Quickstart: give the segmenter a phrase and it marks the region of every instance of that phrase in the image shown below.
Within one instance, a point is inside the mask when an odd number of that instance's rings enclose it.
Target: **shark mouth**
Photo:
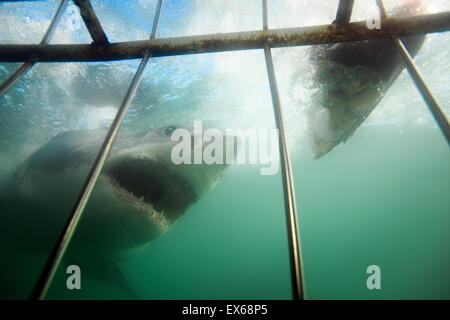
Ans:
[[[194,203],[196,198],[191,185],[186,179],[155,160],[147,159],[127,159],[117,161],[109,167],[104,174],[114,188],[115,192],[123,199],[129,202],[134,206],[142,213],[147,215],[153,222],[158,224],[163,228],[168,227],[186,211],[190,205]]]

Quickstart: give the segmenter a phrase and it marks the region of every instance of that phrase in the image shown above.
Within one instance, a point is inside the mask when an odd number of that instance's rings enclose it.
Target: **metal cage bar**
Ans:
[[[288,241],[291,275],[292,292],[294,300],[305,300],[305,295],[304,278],[303,271],[301,249],[296,202],[294,187],[294,181],[291,167],[284,122],[279,94],[278,89],[270,46],[266,43],[264,50],[266,64],[273,106],[276,126],[278,130],[278,135],[279,151],[281,163],[283,188],[284,196]],[[263,0],[263,27],[266,31],[268,27],[268,15],[267,0]]]
[[[272,48],[366,40],[387,38],[385,31],[389,29],[395,36],[403,36],[445,31],[450,31],[450,12],[443,12],[434,14],[384,19],[381,21],[383,28],[370,30],[366,21],[354,22],[347,24],[333,24],[294,28],[250,31],[229,33],[155,39],[113,43],[103,46],[94,46],[87,44],[53,45],[0,45],[0,62],[18,62],[33,59],[40,62],[63,62],[104,61],[143,58],[147,52],[153,57],[242,50],[263,49],[267,42]]]
[[[150,40],[116,43],[110,44],[91,5],[89,0],[73,0],[80,8],[80,12],[95,45],[47,45],[68,1],[62,0],[48,29],[39,45],[0,45],[0,62],[16,62],[25,61],[0,87],[0,98],[24,74],[37,62],[76,61],[100,61],[142,58],[141,62],[106,136],[67,222],[33,290],[31,298],[44,299],[59,265],[108,155],[122,122],[138,88],[146,65],[150,57],[237,50],[260,49],[264,50],[276,125],[279,131],[279,149],[281,161],[289,244],[294,299],[305,299],[305,292],[300,241],[295,199],[294,185],[288,150],[281,105],[271,52],[271,48],[280,47],[390,38],[404,61],[412,77],[447,139],[450,144],[450,131],[448,121],[416,67],[404,44],[398,37],[410,35],[444,31],[450,30],[450,12],[402,18],[389,18],[381,0],[377,0],[383,17],[381,30],[369,30],[364,22],[349,23],[353,6],[354,0],[340,0],[335,22],[330,25],[272,30],[268,28],[267,0],[262,0],[263,10],[263,30],[199,36],[158,39],[154,40],[158,28],[163,0],[159,0],[154,19]]]
[[[108,39],[97,17],[89,0],[72,0],[78,6],[80,10],[80,14],[96,46],[97,45],[104,45],[109,44]]]
[[[130,106],[139,85],[142,79],[143,72],[149,59],[149,55],[146,55],[142,60],[112,123],[82,188],[70,215],[44,267],[30,297],[32,299],[44,299],[52,282],[55,274],[73,235],[86,205],[112,146],[124,117]],[[163,0],[159,0],[155,15],[151,37],[155,37],[157,26],[154,25],[159,22],[159,18],[161,13]]]
[[[4,81],[0,86],[0,98],[25,74],[32,68],[35,62],[31,60],[25,62]],[[41,44],[48,44],[51,38],[52,37],[57,26],[68,3],[68,0],[62,0],[59,5],[51,22],[49,26],[40,43]]]
[[[446,139],[448,144],[450,144],[450,126],[447,118],[445,114],[442,110],[438,102],[434,96],[421,75],[405,45],[402,40],[392,34],[391,32],[387,31],[387,33],[405,64],[409,73],[415,84],[428,106],[432,114]],[[383,0],[376,0],[382,17],[384,18],[388,18],[388,13],[384,5]]]
[[[354,0],[340,0],[337,12],[336,18],[337,19],[333,22],[337,24],[349,23],[351,16],[353,8],[354,2]]]

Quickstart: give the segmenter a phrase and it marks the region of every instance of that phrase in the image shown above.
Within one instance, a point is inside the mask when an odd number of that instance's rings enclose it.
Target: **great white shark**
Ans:
[[[320,158],[342,142],[346,141],[364,121],[379,103],[386,92],[404,69],[404,65],[394,46],[389,39],[339,43],[315,46],[311,52],[310,59],[315,66],[314,83],[317,89],[313,99],[317,108],[309,115],[308,128],[311,148],[315,158]],[[393,17],[407,16],[425,13],[427,9],[421,0],[404,0],[398,2],[396,7],[388,14]],[[401,37],[413,57],[417,54],[425,40],[425,35]]]
[[[114,281],[125,291],[130,291],[114,264],[129,258],[145,248],[156,238],[167,231],[190,207],[216,185],[227,164],[182,164],[176,165],[171,160],[172,149],[179,142],[171,140],[171,134],[179,126],[165,126],[134,134],[119,134],[113,146],[81,219],[68,252],[71,262],[95,267],[87,267],[92,276]],[[22,243],[21,250],[33,255],[48,255],[56,240],[94,160],[106,133],[100,129],[62,132],[27,158],[15,171],[11,184],[0,200],[1,208],[2,234],[9,234],[7,241],[14,247]],[[196,138],[192,128],[184,128],[190,131],[193,142]],[[234,143],[233,137],[227,144]]]

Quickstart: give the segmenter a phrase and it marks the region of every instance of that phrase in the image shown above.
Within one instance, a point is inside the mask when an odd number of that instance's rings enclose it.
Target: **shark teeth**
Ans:
[[[116,195],[132,204],[140,213],[151,219],[154,223],[158,225],[160,229],[164,231],[169,228],[170,224],[164,214],[164,211],[158,212],[151,204],[144,201],[144,195],[138,198],[131,192],[121,187],[115,180],[115,179],[107,175],[102,175],[112,186],[114,191]]]

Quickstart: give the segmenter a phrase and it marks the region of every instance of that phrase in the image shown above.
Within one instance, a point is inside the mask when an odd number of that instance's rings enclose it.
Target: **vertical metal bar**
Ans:
[[[263,30],[268,30],[268,9],[267,0],[262,0],[263,19]]]
[[[56,244],[51,253],[29,299],[44,299],[55,275],[61,261],[73,235],[85,207],[112,146],[124,117],[127,112],[142,79],[143,72],[149,59],[149,54],[146,54],[142,60],[114,119],[93,164],[70,215]],[[155,15],[154,24],[159,21],[159,17],[161,13],[162,5],[163,0],[159,0],[157,11]],[[153,25],[155,31],[158,28]]]
[[[340,0],[337,12],[336,19],[333,23],[338,24],[349,23],[351,16],[353,8],[354,2],[354,0]]]
[[[376,0],[377,6],[379,7],[380,13],[380,17],[383,19],[387,18],[388,14],[388,13],[384,5],[383,1]]]
[[[160,18],[160,14],[162,10],[163,0],[159,0],[156,8],[154,20],[150,37],[150,39],[154,39],[158,30]]]
[[[105,45],[109,44],[108,39],[89,0],[72,0],[79,8],[80,14],[89,33],[91,37],[96,45]]]
[[[450,128],[448,120],[446,116],[443,112],[438,102],[422,77],[420,73],[414,63],[411,56],[407,50],[403,42],[398,38],[392,37],[393,42],[398,51],[402,57],[404,62],[406,65],[409,72],[422,96],[426,102],[433,116],[438,124],[449,145],[450,143]]]
[[[25,62],[9,76],[8,77],[0,86],[0,98],[25,74],[31,69],[34,64],[33,62]]]
[[[295,196],[294,183],[288,150],[287,141],[285,133],[284,122],[282,114],[281,106],[270,47],[268,43],[264,47],[265,57],[270,87],[274,111],[276,126],[279,132],[279,148],[282,171],[283,185],[286,215],[287,229],[289,244],[289,251],[291,270],[291,274],[293,297],[296,300],[304,300],[306,295],[305,293],[303,269],[302,262],[301,247],[296,206]],[[268,29],[267,16],[267,0],[263,0],[263,25]]]
[[[30,61],[24,63],[3,82],[0,86],[0,99],[19,79],[33,67],[34,62]],[[50,40],[53,35],[56,28],[68,3],[68,0],[62,0],[59,5],[53,18],[46,32],[40,42],[40,44],[48,44]]]
[[[40,44],[48,44],[51,39],[52,38],[58,24],[68,3],[68,0],[62,0],[59,6],[47,31],[42,39]]]
[[[402,40],[388,32],[388,34],[395,47],[403,60],[415,84],[429,108],[432,114],[446,139],[448,144],[450,144],[450,126],[447,118],[442,109],[421,75],[412,58]],[[388,14],[386,9],[382,0],[377,0],[377,4],[380,10],[381,16],[383,18],[387,18]]]

